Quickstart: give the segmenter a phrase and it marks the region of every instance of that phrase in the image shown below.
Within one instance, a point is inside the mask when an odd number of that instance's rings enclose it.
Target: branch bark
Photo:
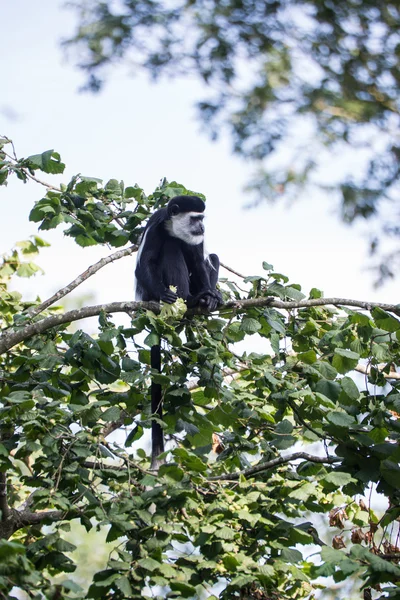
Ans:
[[[0,472],[0,502],[1,520],[2,522],[6,521],[10,514],[10,509],[8,504],[7,495],[7,476],[6,472]]]
[[[242,279],[245,279],[246,277],[246,276],[238,272],[227,265],[221,262],[220,261],[220,266],[227,270],[228,271],[234,274]]]
[[[31,324],[7,332],[0,336],[0,354],[6,352],[19,343],[59,325],[98,315],[102,312],[109,313],[125,312],[129,314],[140,309],[150,310],[156,313],[160,313],[160,305],[156,302],[137,302],[124,301],[92,306],[69,311],[63,314],[51,316]],[[324,298],[296,301],[286,301],[276,300],[271,296],[255,298],[239,301],[230,301],[220,307],[217,312],[233,311],[242,312],[250,308],[272,307],[288,310],[298,308],[332,305],[337,307],[344,306],[351,306],[369,310],[375,307],[379,307],[400,317],[400,306],[391,304],[355,300],[339,298]],[[187,316],[198,314],[207,314],[200,308],[187,310]]]
[[[93,316],[97,316],[102,312],[110,313],[123,312],[130,313],[142,308],[151,310],[158,313],[160,309],[158,302],[114,302],[107,304],[86,307],[69,311],[63,314],[54,315],[25,326],[13,331],[8,331],[0,336],[0,354],[6,352],[19,343],[59,325],[76,321]]]
[[[320,457],[311,455],[304,452],[298,452],[287,456],[281,456],[266,462],[244,470],[233,473],[229,473],[207,478],[208,481],[236,480],[240,478],[240,476],[250,477],[267,470],[298,459],[303,459],[311,462],[325,464],[332,464],[341,460],[338,458]]]
[[[400,374],[396,371],[392,370],[388,373],[382,372],[384,373],[382,373],[385,379],[392,380],[396,380],[400,381]],[[371,371],[371,370],[370,366],[362,365],[363,364],[359,364],[353,369],[356,371],[360,373],[365,375],[369,375]],[[376,367],[381,373],[385,367],[385,365],[380,365],[376,366],[374,365],[375,369]]]
[[[28,526],[40,524],[44,521],[48,521],[52,523],[66,518],[66,511],[54,510],[32,512],[28,510],[20,510],[12,509],[6,519],[0,523],[0,539],[8,539],[15,531]]]

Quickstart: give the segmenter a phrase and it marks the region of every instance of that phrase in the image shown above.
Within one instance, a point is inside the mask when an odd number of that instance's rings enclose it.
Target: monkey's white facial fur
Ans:
[[[184,213],[180,213],[176,215],[172,215],[170,219],[166,222],[165,227],[170,235],[179,239],[190,245],[198,245],[202,243],[204,239],[204,225],[203,223],[204,217],[203,213],[193,212],[188,212]]]

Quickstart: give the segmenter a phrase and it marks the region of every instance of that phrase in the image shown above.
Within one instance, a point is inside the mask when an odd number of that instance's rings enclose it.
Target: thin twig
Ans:
[[[49,189],[57,192],[62,193],[62,190],[59,188],[45,182],[39,179],[32,175],[24,168],[22,168],[22,169],[27,177],[45,187]]]
[[[61,189],[39,179],[33,175],[24,167],[20,167],[20,168],[28,178],[40,184],[47,188],[57,192],[62,193]],[[10,139],[5,137],[11,144],[13,151],[14,156],[12,156],[3,150],[5,156],[13,161],[18,162],[18,159],[16,155],[15,148],[13,143]]]
[[[315,429],[304,420],[300,414],[300,413],[295,403],[289,400],[287,400],[288,405],[292,408],[292,410],[295,414],[299,422],[307,429],[313,433],[320,439],[325,440],[326,436],[322,434]]]
[[[34,317],[42,312],[57,301],[68,294],[86,280],[97,272],[103,267],[112,262],[126,256],[127,256],[138,250],[138,245],[134,245],[126,249],[120,250],[100,260],[96,263],[92,265],[66,286],[57,292],[39,305],[28,310],[29,317]]]
[[[330,458],[314,456],[304,452],[298,452],[287,456],[281,456],[266,462],[244,470],[238,471],[234,473],[229,473],[207,478],[208,481],[231,480],[237,480],[242,476],[247,477],[251,477],[266,470],[270,469],[295,460],[302,459],[306,460],[310,462],[325,464],[332,464],[341,460],[338,458]]]
[[[227,265],[221,262],[220,261],[220,266],[234,274],[243,279],[247,278],[246,277],[246,276],[241,274],[233,269]]]

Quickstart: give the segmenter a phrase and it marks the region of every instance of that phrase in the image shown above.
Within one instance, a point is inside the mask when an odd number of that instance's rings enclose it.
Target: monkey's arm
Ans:
[[[222,295],[216,288],[219,272],[219,257],[215,254],[210,254],[207,260],[204,260],[202,249],[201,255],[197,255],[196,271],[198,276],[196,289],[192,289],[192,295],[188,298],[187,303],[188,307],[201,306],[210,311],[214,310],[223,303]]]
[[[177,300],[177,295],[168,288],[163,281],[162,272],[162,266],[163,238],[158,230],[159,225],[155,224],[150,226],[145,232],[141,245],[139,249],[137,265],[135,270],[135,274],[138,284],[143,291],[142,298],[144,300],[164,301],[171,304]]]

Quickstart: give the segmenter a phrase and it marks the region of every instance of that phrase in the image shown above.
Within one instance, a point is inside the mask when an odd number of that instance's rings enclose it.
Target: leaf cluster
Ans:
[[[400,319],[379,307],[366,311],[318,305],[282,311],[269,305],[239,309],[246,299],[268,298],[299,301],[306,297],[299,286],[264,262],[262,275],[248,276],[244,283],[222,281],[225,300],[234,300],[217,314],[188,316],[136,311],[128,327],[116,324],[111,316],[100,313],[96,335],[81,329],[71,333],[66,323],[25,339],[0,358],[0,593],[9,598],[14,586],[38,598],[220,598],[231,599],[239,597],[287,599],[313,598],[325,576],[340,582],[354,576],[358,586],[378,589],[394,599],[400,590],[399,550],[397,541],[400,498],[399,437],[400,389],[397,371],[400,361]],[[78,244],[95,243],[118,246],[137,239],[148,214],[177,193],[189,193],[182,185],[164,182],[148,197],[139,186],[126,187],[113,179],[104,186],[97,180],[77,176],[59,190],[51,189],[33,207],[30,218],[44,230],[68,223],[68,233]],[[85,590],[69,574],[75,570],[73,548],[63,535],[73,519],[86,529],[107,528],[107,541],[113,544],[106,567],[96,574]],[[6,331],[22,328],[30,321],[29,306],[7,289],[8,279],[19,270],[19,253],[36,251],[45,243],[35,236],[2,264],[0,315]],[[154,418],[158,418],[167,439],[166,461],[157,473],[151,470],[149,435]],[[150,377],[163,388],[164,419],[150,414]],[[162,373],[151,373],[150,347],[163,338]],[[373,489],[388,500],[380,512],[374,512],[368,501]],[[322,554],[318,566],[308,555],[316,550]],[[32,170],[44,170],[45,160],[26,160],[39,166]],[[317,301],[323,294],[314,288],[308,296]],[[355,370],[364,365],[364,378],[356,377]],[[259,352],[248,351],[257,337]]]

